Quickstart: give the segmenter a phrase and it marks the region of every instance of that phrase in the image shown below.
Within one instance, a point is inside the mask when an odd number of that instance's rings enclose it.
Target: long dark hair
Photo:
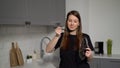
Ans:
[[[77,42],[75,42],[77,46],[75,46],[75,50],[80,48],[80,46],[82,39],[82,31],[81,18],[79,12],[75,10],[71,10],[73,11],[68,12],[65,25],[65,29],[62,41],[61,46],[62,49],[67,49],[68,48],[69,40],[68,35],[69,37],[70,32],[68,28],[67,22],[70,15],[73,15],[77,17],[79,21],[79,25],[76,32],[76,36],[77,36],[75,41]]]

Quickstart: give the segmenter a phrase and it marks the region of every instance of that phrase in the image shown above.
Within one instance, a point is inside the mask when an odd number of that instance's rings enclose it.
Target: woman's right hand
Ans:
[[[58,26],[55,30],[56,35],[59,36],[61,35],[62,31],[62,27]]]
[[[55,36],[48,44],[46,48],[46,52],[48,53],[52,53],[50,52],[54,51],[56,43],[57,43],[59,38],[61,35],[62,31],[62,27],[60,27],[58,26],[55,30],[56,35]]]

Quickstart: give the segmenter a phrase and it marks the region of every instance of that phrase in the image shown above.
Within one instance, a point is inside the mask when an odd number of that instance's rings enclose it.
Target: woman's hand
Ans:
[[[62,31],[62,27],[58,26],[55,30],[56,36],[60,37],[59,36],[61,35]]]
[[[86,48],[85,56],[88,58],[89,61],[92,57],[92,52],[90,48]]]

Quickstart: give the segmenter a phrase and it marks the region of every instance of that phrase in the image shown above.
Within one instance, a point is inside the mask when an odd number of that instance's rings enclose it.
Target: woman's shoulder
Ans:
[[[86,33],[83,33],[83,36],[90,36]]]
[[[83,37],[88,37],[90,36],[86,33],[83,33]]]

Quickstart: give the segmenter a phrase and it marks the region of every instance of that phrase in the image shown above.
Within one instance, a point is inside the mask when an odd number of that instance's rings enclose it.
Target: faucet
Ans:
[[[42,59],[45,53],[43,47],[43,42],[46,38],[47,39],[50,41],[51,39],[48,37],[44,37],[41,39],[40,46],[40,56]]]

